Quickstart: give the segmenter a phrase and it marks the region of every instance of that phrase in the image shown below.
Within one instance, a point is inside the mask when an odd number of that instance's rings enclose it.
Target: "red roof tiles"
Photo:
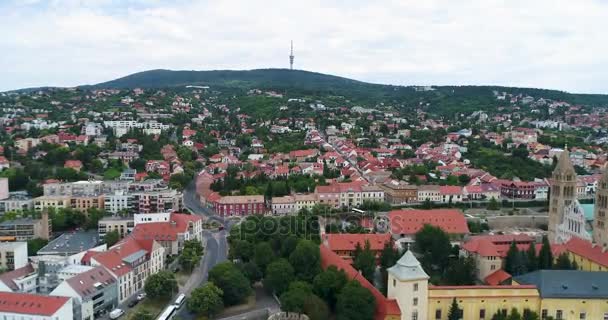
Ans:
[[[598,246],[591,243],[582,239],[576,237],[572,237],[564,246],[565,250],[586,258],[598,264],[603,266],[608,267],[608,251],[604,252],[601,246]]]
[[[52,316],[71,299],[67,297],[38,295],[34,294],[0,292],[0,314],[5,313],[11,313],[31,315]]]
[[[365,246],[366,241],[369,241],[371,250],[375,251],[379,251],[383,249],[385,244],[391,240],[391,234],[326,234],[328,246],[332,251],[354,251],[358,242],[362,248]]]
[[[484,280],[488,285],[494,286],[499,285],[512,277],[510,274],[505,271],[501,269],[500,269],[486,277]]]
[[[416,233],[426,224],[438,227],[449,234],[465,234],[469,233],[468,225],[464,216],[459,210],[453,209],[433,209],[431,210],[394,210],[389,213],[389,217],[391,226],[391,232],[394,234],[406,234],[410,235]]]

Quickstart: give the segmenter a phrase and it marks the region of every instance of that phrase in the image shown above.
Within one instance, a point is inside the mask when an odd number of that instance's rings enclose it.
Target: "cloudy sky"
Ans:
[[[575,92],[608,93],[608,1],[602,0],[425,0],[377,1],[355,0],[258,1],[114,0],[1,0],[0,8],[0,91],[33,86],[70,86],[102,82],[139,71],[162,68],[191,70],[277,68],[288,67],[289,43],[293,38],[295,46],[295,68],[344,76],[371,82],[411,85],[452,84],[489,84],[552,88]]]

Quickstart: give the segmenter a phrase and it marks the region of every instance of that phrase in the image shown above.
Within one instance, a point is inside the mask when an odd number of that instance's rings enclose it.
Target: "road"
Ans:
[[[203,216],[210,220],[216,221],[224,225],[225,229],[215,232],[204,231],[204,237],[206,240],[205,253],[201,261],[184,286],[180,289],[180,293],[184,293],[188,295],[196,288],[207,282],[208,278],[208,272],[216,265],[227,260],[227,235],[232,225],[230,222],[226,223],[222,217],[215,216],[211,210],[201,205],[196,194],[195,185],[193,181],[183,192],[183,200],[184,206],[194,214]],[[190,312],[183,306],[178,313],[180,319],[194,320],[197,316]]]

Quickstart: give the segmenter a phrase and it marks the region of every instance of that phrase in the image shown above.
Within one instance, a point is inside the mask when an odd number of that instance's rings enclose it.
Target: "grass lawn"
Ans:
[[[135,306],[136,307],[125,309],[125,315],[124,319],[132,319],[135,314],[140,310],[146,310],[155,318],[162,312],[167,305],[170,299],[160,300],[156,299],[152,299],[146,298]]]

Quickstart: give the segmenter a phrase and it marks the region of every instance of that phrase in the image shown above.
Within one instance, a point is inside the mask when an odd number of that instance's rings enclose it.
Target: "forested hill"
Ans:
[[[590,94],[573,94],[561,91],[541,89],[489,86],[434,86],[432,91],[419,90],[415,87],[373,84],[331,75],[299,70],[277,69],[259,69],[253,70],[178,71],[164,70],[153,70],[136,73],[114,80],[81,88],[117,88],[121,89],[136,88],[156,88],[179,87],[190,85],[210,86],[211,88],[268,89],[311,96],[320,95],[330,95],[343,96],[355,103],[371,105],[381,102],[393,104],[414,106],[421,102],[456,111],[461,107],[468,109],[493,107],[499,104],[493,95],[493,91],[497,91],[568,102],[573,104],[602,105],[608,106],[608,95]]]

